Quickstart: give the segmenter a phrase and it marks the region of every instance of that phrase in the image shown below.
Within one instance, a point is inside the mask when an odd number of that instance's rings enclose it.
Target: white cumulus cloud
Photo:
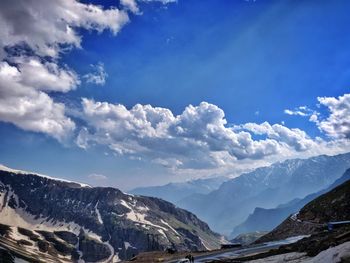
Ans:
[[[274,124],[272,125],[266,122],[260,124],[252,123],[247,123],[241,126],[243,128],[255,134],[262,135],[266,135],[268,138],[276,140],[281,143],[283,143],[297,151],[305,151],[317,146],[317,143],[312,139],[303,131],[297,128],[293,128],[291,129],[283,125],[279,124]]]
[[[106,9],[97,5],[80,3],[79,1],[71,0],[57,0],[53,1],[41,0],[2,0],[0,4],[0,43],[1,47],[27,44],[36,54],[53,57],[57,57],[61,51],[63,46],[73,47],[80,47],[81,38],[75,29],[82,28],[100,32],[108,28],[115,35],[129,20],[127,13],[115,8]]]
[[[76,29],[82,28],[99,32],[110,30],[113,34],[117,33],[124,24],[128,22],[128,14],[115,8],[103,9],[103,7],[91,4],[86,4],[73,0],[59,0],[55,1],[37,0],[5,0],[0,2],[0,120],[11,123],[25,130],[45,133],[61,141],[70,135],[75,128],[75,124],[72,119],[65,115],[65,105],[54,101],[50,94],[52,92],[59,92],[64,93],[76,88],[80,82],[76,72],[58,63],[59,54],[68,48],[75,47],[80,47],[81,38]],[[99,84],[105,81],[106,75],[100,65],[97,69],[100,75],[88,79]]]
[[[137,14],[141,13],[140,12],[138,5],[136,1],[137,0],[121,0],[120,2],[123,7],[127,10],[129,10],[134,13]]]
[[[318,102],[319,100],[320,105],[327,107],[330,115],[325,118],[315,118],[313,121],[318,125],[319,129],[326,133],[328,135],[334,138],[341,138],[350,139],[350,94],[345,94],[342,96],[337,97],[339,98],[333,97],[318,97]]]
[[[106,30],[115,36],[129,20],[128,11],[112,7],[105,8],[99,5],[81,2],[76,0],[57,0],[53,1],[41,0],[1,0],[0,6],[0,121],[11,123],[22,129],[47,134],[61,141],[71,135],[76,125],[71,118],[66,115],[66,106],[61,102],[56,102],[51,93],[65,93],[77,88],[80,83],[78,75],[70,68],[59,63],[61,54],[73,48],[81,48],[82,37],[79,33],[82,29],[99,33]],[[82,77],[86,82],[104,86],[107,76],[103,64],[99,63],[93,67],[93,72]],[[122,1],[127,5],[132,9],[132,1]]]
[[[161,3],[165,5],[170,3],[174,3],[178,1],[176,0],[121,0],[120,2],[123,7],[127,10],[130,11],[135,14],[141,14],[139,6],[139,3],[144,3],[157,2]]]
[[[138,104],[129,109],[123,105],[96,101],[84,98],[82,102],[82,113],[81,117],[85,122],[85,126],[81,129],[76,141],[77,145],[86,149],[96,144],[106,146],[115,153],[133,158],[149,159],[154,163],[170,168],[191,169],[211,169],[233,165],[239,161],[274,160],[297,156],[305,156],[323,153],[329,153],[341,150],[341,146],[332,142],[328,142],[320,138],[311,138],[302,130],[295,128],[289,128],[280,124],[270,124],[266,122],[260,124],[248,123],[231,127],[227,123],[223,110],[217,106],[203,101],[198,106],[188,105],[182,113],[175,116],[169,109]],[[257,135],[262,137],[255,139]]]
[[[285,114],[290,115],[305,117],[311,116],[313,115],[317,116],[318,114],[317,112],[311,109],[306,106],[300,106],[292,110],[288,109],[285,109],[284,112]]]
[[[310,122],[315,123],[320,131],[327,135],[327,136],[336,140],[339,139],[350,139],[350,94],[345,94],[338,97],[317,97],[319,104],[317,105],[320,110],[322,107],[326,108],[327,112],[321,112],[311,109],[306,106],[302,106],[298,107],[293,110],[286,109],[284,112],[289,115],[294,115],[304,117],[308,117]]]
[[[290,128],[280,124],[271,124],[267,122],[259,123],[247,123],[239,125],[229,125],[226,120],[224,111],[214,104],[203,102],[196,106],[188,105],[180,115],[174,115],[170,109],[138,104],[129,109],[123,105],[97,101],[85,98],[82,101],[82,109],[80,117],[85,123],[79,133],[76,142],[79,147],[86,149],[95,145],[104,145],[116,154],[128,156],[132,159],[149,160],[154,163],[168,168],[180,170],[195,170],[208,171],[212,169],[247,167],[265,164],[288,158],[307,157],[322,154],[334,154],[350,150],[349,141],[344,139],[328,140],[318,137],[312,138],[303,130],[296,128]],[[307,107],[298,107],[305,111]]]
[[[88,177],[89,178],[93,180],[100,181],[107,180],[108,178],[108,177],[102,174],[92,173],[93,174],[89,174]]]
[[[59,140],[63,140],[74,130],[75,126],[74,122],[69,118],[65,116],[65,106],[61,103],[57,103],[52,100],[47,93],[43,92],[47,88],[40,79],[34,81],[27,74],[26,68],[21,73],[21,64],[17,67],[9,65],[7,62],[0,62],[0,120],[7,122],[12,123],[25,130],[45,133]],[[42,78],[47,78],[60,79],[60,74],[49,73],[47,68],[42,63],[40,67],[43,72]],[[55,86],[57,90],[73,88],[74,84],[70,85],[66,86],[62,85]],[[61,72],[65,78],[66,74]],[[76,83],[71,78],[72,83]],[[32,64],[37,62],[28,62]],[[50,87],[52,90],[54,87]],[[23,66],[27,67],[28,65]],[[52,65],[47,66],[51,67]]]
[[[104,68],[104,64],[100,62],[96,65],[91,65],[92,69],[93,67],[93,72],[86,74],[83,77],[87,83],[92,83],[98,85],[105,85],[106,79],[108,76]]]

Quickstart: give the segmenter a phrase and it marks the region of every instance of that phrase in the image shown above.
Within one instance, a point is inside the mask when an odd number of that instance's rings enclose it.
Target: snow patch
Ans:
[[[115,253],[115,251],[112,245],[109,245],[111,244],[107,241],[108,242],[102,242],[109,247],[111,254],[109,258],[104,261],[101,262],[110,263],[118,262],[120,261],[118,256],[117,257],[115,256],[119,254],[117,253]],[[118,259],[119,261],[114,261]]]
[[[226,238],[225,236],[220,236],[220,244],[229,244],[230,243]]]
[[[97,207],[99,203],[99,201],[98,201],[95,206],[95,211],[97,215],[98,222],[103,225],[104,224],[100,213]]]
[[[289,253],[273,256],[255,260],[249,261],[249,263],[280,263],[284,262],[293,263],[305,263],[308,258],[306,255],[306,253],[302,253],[292,252],[293,253]]]
[[[299,214],[299,212],[295,213],[290,217],[293,221],[296,221]]]
[[[158,232],[167,239],[168,239],[166,234],[165,233],[163,229],[157,229]]]
[[[315,257],[308,261],[306,262],[309,263],[326,263],[331,262],[336,263],[345,262],[344,259],[350,259],[350,241],[349,241],[334,247],[328,248],[328,249],[321,252]]]
[[[167,230],[167,228],[154,224],[151,222],[145,219],[146,216],[144,208],[141,207],[141,211],[144,213],[141,213],[137,210],[140,210],[140,207],[137,207],[135,204],[135,207],[130,206],[125,200],[121,200],[121,204],[130,210],[131,211],[126,214],[127,219],[128,219],[134,222],[139,223],[142,225],[146,225],[151,226],[158,228],[158,232],[159,232],[166,237],[165,233],[163,232]]]
[[[296,242],[304,238],[310,237],[310,235],[298,235],[300,236],[295,236],[287,238],[287,239],[275,241],[267,242],[263,244],[270,246],[268,245],[280,245],[291,244]]]
[[[121,259],[119,257],[119,253],[116,253],[112,259],[112,263],[119,262],[121,262]]]
[[[5,224],[11,226],[17,226],[33,230],[41,230],[53,232],[54,231],[68,231],[72,232],[77,235],[79,235],[81,229],[90,237],[98,240],[102,240],[100,236],[90,230],[83,227],[73,222],[57,221],[48,218],[42,217],[37,217],[28,213],[21,208],[16,208],[14,209],[5,204],[0,214],[0,223]],[[16,196],[12,191],[8,191],[8,196]]]
[[[131,247],[130,243],[125,241],[124,244],[125,250],[126,250],[130,247]]]
[[[178,236],[179,236],[179,234],[175,229],[162,219],[160,221],[165,225],[171,230]]]
[[[200,237],[199,237],[202,244],[205,248],[205,249],[209,251],[210,250],[211,250],[208,245],[207,243],[206,245],[206,241]]]
[[[134,248],[136,248],[129,243],[130,242],[124,241],[124,247],[126,251],[129,247]]]
[[[294,263],[336,263],[345,262],[344,260],[350,258],[350,242],[346,242],[334,247],[329,248],[321,252],[316,256],[312,258],[306,256],[306,253],[299,253],[295,252],[278,255],[264,258],[256,260],[248,261],[251,263],[279,263],[283,262]]]

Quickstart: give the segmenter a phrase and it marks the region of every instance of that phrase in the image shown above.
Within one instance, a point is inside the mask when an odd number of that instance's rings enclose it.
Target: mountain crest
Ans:
[[[81,254],[80,258],[88,261],[95,256],[89,254],[90,247],[103,251],[104,259],[116,256],[123,259],[128,258],[140,251],[161,250],[171,247],[181,250],[205,250],[219,247],[222,238],[210,230],[207,224],[201,221],[194,215],[182,209],[177,208],[172,204],[157,198],[142,197],[126,194],[117,189],[108,187],[88,187],[83,184],[51,178],[35,174],[1,169],[0,174],[0,223],[11,227],[12,233],[8,236],[17,242],[15,233],[19,232],[18,227],[34,231],[40,241],[26,240],[32,244],[29,248],[33,254],[44,252],[50,255],[57,254],[63,257],[68,256],[73,258],[75,254]],[[57,236],[57,232],[78,240],[73,248],[60,250],[62,238]],[[48,242],[45,249],[39,247],[43,242]],[[70,247],[65,241],[63,246]]]

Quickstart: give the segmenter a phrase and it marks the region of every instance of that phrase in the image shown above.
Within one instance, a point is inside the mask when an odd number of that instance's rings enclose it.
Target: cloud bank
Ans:
[[[61,141],[65,139],[75,128],[75,124],[69,117],[65,116],[65,104],[55,102],[45,91],[58,91],[65,92],[76,87],[78,80],[73,72],[61,69],[54,63],[42,63],[35,59],[29,59],[23,62],[19,62],[15,67],[4,61],[0,62],[0,120],[12,123],[25,130],[45,133]],[[35,70],[35,74],[31,73]],[[52,84],[48,86],[47,83]]]
[[[78,76],[73,70],[64,65],[59,65],[59,58],[60,54],[74,47],[80,49],[81,37],[77,32],[77,28],[93,31],[101,32],[108,29],[112,34],[116,34],[129,20],[127,13],[116,8],[103,9],[103,7],[91,4],[84,4],[77,1],[67,0],[48,1],[44,0],[5,0],[0,2],[0,113],[0,120],[11,123],[25,130],[45,133],[61,141],[72,135],[76,125],[72,119],[66,116],[64,104],[55,102],[50,93],[55,92],[65,93],[76,88],[80,83]],[[99,84],[105,83],[105,76],[100,64],[98,68],[100,76],[90,75],[87,80]]]
[[[262,161],[270,162],[288,157],[305,156],[323,153],[335,153],[348,150],[348,140],[350,136],[350,93],[337,97],[318,97],[318,103],[327,110],[328,114],[324,115],[303,105],[293,110],[286,109],[285,113],[289,115],[307,117],[325,134],[325,138],[312,138],[303,130],[266,122],[231,125],[227,123],[224,111],[216,105],[205,102],[195,105],[188,105],[181,114],[175,116],[170,109],[138,104],[129,109],[123,105],[83,98],[81,102],[80,114],[71,117],[67,112],[74,110],[62,102],[56,102],[54,93],[67,93],[78,88],[81,83],[91,83],[97,85],[105,85],[107,74],[102,63],[93,66],[91,73],[81,76],[68,66],[60,63],[60,56],[74,48],[81,48],[82,39],[81,30],[85,30],[99,33],[106,30],[115,36],[129,21],[129,13],[141,14],[141,6],[151,0],[120,0],[120,8],[114,7],[105,8],[98,5],[83,3],[73,0],[58,0],[54,1],[38,0],[2,0],[0,4],[0,121],[11,123],[24,130],[43,133],[62,142],[74,139],[79,147],[86,149],[95,145],[103,145],[116,154],[136,159],[143,159],[173,169],[215,169],[221,167],[235,167],[239,163],[258,163]],[[174,0],[152,0],[166,5]]]
[[[264,122],[260,124],[254,123],[248,123],[240,125],[229,126],[226,121],[224,111],[217,106],[203,101],[198,106],[188,105],[182,113],[176,116],[168,109],[138,104],[128,110],[124,105],[105,102],[97,102],[91,99],[82,98],[82,113],[81,117],[85,122],[85,126],[80,131],[76,141],[79,147],[86,149],[94,145],[104,145],[118,155],[125,155],[135,158],[143,158],[166,167],[181,169],[213,169],[224,166],[230,166],[242,161],[268,160],[272,161],[289,157],[304,156],[326,153],[334,153],[346,150],[349,145],[347,142],[336,140],[328,141],[318,137],[312,138],[304,131],[297,128],[289,128],[283,125]]]
[[[81,38],[76,29],[79,28],[101,32],[104,30],[108,30],[115,34],[129,21],[127,13],[116,8],[105,9],[101,6],[90,4],[86,4],[73,0],[58,0],[54,1],[38,0],[3,0],[0,4],[0,42],[1,48],[19,45],[26,45],[37,55],[42,56],[57,57],[64,48],[80,47],[81,42]]]

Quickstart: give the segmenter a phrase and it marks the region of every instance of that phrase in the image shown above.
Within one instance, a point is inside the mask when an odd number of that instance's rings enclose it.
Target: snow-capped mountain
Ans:
[[[293,159],[276,163],[268,167],[259,168],[251,172],[247,173],[223,183],[218,189],[208,194],[196,194],[182,200],[177,204],[182,207],[194,213],[209,224],[211,228],[217,231],[228,235],[236,225],[242,222],[253,212],[256,207],[269,208],[273,208],[279,205],[290,201],[296,198],[303,198],[307,195],[325,189],[344,173],[346,169],[350,167],[350,153],[333,156],[329,156],[323,155],[306,159]]]
[[[330,191],[336,187],[350,179],[350,170],[348,169],[343,175],[327,188],[315,193],[308,195],[302,199],[296,199],[272,209],[256,208],[252,214],[241,224],[236,227],[231,234],[231,237],[235,237],[239,233],[246,233],[256,231],[270,231],[280,224],[281,222],[291,214],[298,212],[302,207],[317,197]]]
[[[324,232],[325,227],[329,221],[330,222],[348,221],[350,217],[350,180],[341,180],[337,182],[343,182],[332,190],[321,195],[305,205],[300,211],[288,217],[279,225],[269,233],[258,240],[257,242],[265,242],[282,239],[297,235],[310,235]],[[340,234],[349,233],[349,226],[345,224]],[[345,172],[342,178],[347,179],[350,177],[350,169]],[[349,234],[344,235],[349,240]],[[333,241],[339,238],[334,238]]]
[[[45,258],[44,262],[48,262],[54,259],[58,262],[84,261],[89,262],[101,261],[108,262],[115,262],[119,259],[129,258],[140,251],[161,250],[172,247],[178,250],[205,250],[219,247],[222,237],[211,231],[206,223],[202,222],[193,214],[177,207],[170,203],[157,198],[143,197],[126,194],[114,188],[91,187],[87,185],[48,177],[37,174],[9,169],[5,167],[0,167],[0,247],[4,247],[19,255],[26,253],[27,257],[40,258]]]

